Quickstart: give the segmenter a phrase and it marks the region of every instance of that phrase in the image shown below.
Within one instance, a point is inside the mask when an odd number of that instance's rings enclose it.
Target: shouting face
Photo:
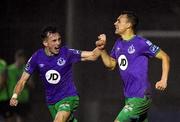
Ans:
[[[48,33],[46,38],[44,39],[43,44],[45,47],[45,51],[47,55],[54,55],[59,53],[61,42],[61,37],[59,33]]]

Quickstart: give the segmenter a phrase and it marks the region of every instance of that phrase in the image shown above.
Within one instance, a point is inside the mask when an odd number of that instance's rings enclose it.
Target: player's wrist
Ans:
[[[161,82],[162,81],[165,83],[167,83],[167,78],[161,78]]]
[[[18,97],[17,93],[13,93],[12,97],[13,99],[17,99]]]

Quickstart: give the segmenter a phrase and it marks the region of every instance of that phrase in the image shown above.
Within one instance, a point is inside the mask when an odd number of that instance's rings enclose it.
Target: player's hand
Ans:
[[[100,34],[98,37],[98,41],[96,41],[96,46],[99,48],[97,49],[103,50],[105,48],[106,42],[106,35],[104,34]]]
[[[166,82],[162,80],[161,80],[157,82],[155,86],[156,88],[157,89],[163,91],[165,90],[167,86],[167,82]]]
[[[11,98],[10,101],[10,106],[17,106],[18,102],[19,101],[15,98]]]

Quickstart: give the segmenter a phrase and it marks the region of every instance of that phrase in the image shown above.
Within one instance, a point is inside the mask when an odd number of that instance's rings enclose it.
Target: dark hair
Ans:
[[[15,54],[15,58],[26,57],[25,51],[22,49],[20,49],[16,51]]]
[[[132,24],[132,28],[135,32],[136,31],[138,23],[139,23],[138,16],[132,11],[124,11],[120,13],[122,14],[120,15],[127,15],[128,21]]]
[[[42,40],[43,40],[47,37],[48,33],[54,33],[58,32],[59,33],[56,27],[54,26],[48,26],[46,27],[42,30],[41,35],[40,35]]]

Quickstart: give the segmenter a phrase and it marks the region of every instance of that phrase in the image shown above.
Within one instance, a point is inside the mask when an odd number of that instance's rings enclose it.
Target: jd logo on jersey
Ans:
[[[50,70],[46,72],[45,76],[47,81],[52,84],[56,84],[60,81],[61,77],[59,73],[60,72],[58,72],[55,70]]]
[[[58,78],[58,74],[54,73],[50,74],[50,76],[48,80],[57,80]]]
[[[120,55],[118,59],[118,63],[121,70],[126,70],[128,66],[128,61],[125,55]]]

